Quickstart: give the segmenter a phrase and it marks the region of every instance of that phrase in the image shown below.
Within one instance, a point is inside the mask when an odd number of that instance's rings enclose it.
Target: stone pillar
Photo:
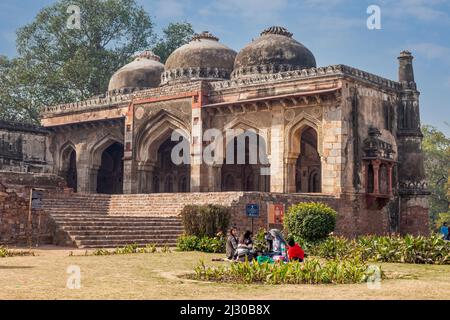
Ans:
[[[296,169],[297,157],[291,157],[293,156],[286,158],[284,163],[285,163],[286,188],[286,192],[289,193],[295,193],[297,192],[296,179]]]
[[[203,163],[203,133],[202,108],[194,108],[192,111],[192,124],[191,155],[191,192],[202,192],[205,186],[202,183],[202,172],[204,168]]]
[[[389,195],[393,195],[393,163],[389,163],[388,166],[388,191]]]
[[[379,194],[379,177],[380,161],[378,160],[374,160],[376,161],[372,161],[373,168],[374,174],[374,194]]]
[[[77,189],[78,193],[95,193],[96,189],[92,190],[91,186],[90,171],[89,160],[89,156],[86,143],[76,145],[76,149],[77,159],[76,163],[77,173]]]
[[[137,192],[143,194],[147,194],[152,192],[153,186],[152,186],[154,167],[155,169],[155,164],[147,163],[141,163],[139,164],[138,165],[137,171],[138,183],[138,188]]]
[[[138,185],[136,180],[137,170],[137,165],[135,160],[134,131],[134,107],[133,103],[131,103],[125,118],[124,147],[124,159],[123,182],[123,194],[132,194],[138,192]]]
[[[136,176],[137,178],[137,166],[134,160],[125,158],[124,163],[124,178],[123,176],[124,184],[124,194],[133,194],[138,193],[138,182]]]
[[[270,139],[270,159],[271,171],[270,186],[270,192],[281,193],[285,192],[289,192],[286,179],[286,171],[284,155],[285,151],[284,134],[284,111],[282,106],[274,106],[272,110],[272,119]]]

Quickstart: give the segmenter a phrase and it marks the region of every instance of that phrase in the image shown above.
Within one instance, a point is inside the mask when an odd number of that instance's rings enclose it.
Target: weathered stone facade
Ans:
[[[28,172],[33,173],[44,173],[52,170],[48,152],[47,143],[48,131],[41,127],[31,125],[16,123],[12,123],[0,121],[0,171]]]
[[[48,213],[40,209],[32,209],[31,221],[29,221],[30,207],[30,190],[33,188],[38,188],[49,194],[62,193],[65,185],[64,180],[57,176],[49,174],[41,174],[10,172],[0,172],[0,245],[28,245],[30,238],[33,245],[38,243],[43,244],[50,244],[53,240],[53,228]]]
[[[304,193],[317,193],[339,211],[338,232],[350,236],[369,233],[428,233],[428,207],[421,146],[419,95],[414,81],[411,54],[403,51],[399,59],[399,81],[393,81],[344,65],[317,67],[313,54],[282,28],[269,28],[256,40],[237,55],[234,71],[230,69],[230,59],[236,55],[232,50],[218,43],[218,39],[207,33],[196,36],[191,44],[181,48],[170,58],[159,87],[140,90],[135,83],[115,79],[115,83],[123,83],[123,88],[116,88],[104,96],[65,105],[47,107],[42,115],[42,125],[50,131],[48,151],[53,162],[53,172],[65,178],[69,186],[80,193],[114,193],[137,194],[167,192],[213,192],[236,191],[261,192],[259,196],[249,196],[249,203],[258,197],[287,204],[304,199]],[[230,130],[251,130],[258,134],[258,145],[263,145],[263,156],[268,162],[249,165],[224,164],[222,160],[206,164],[202,156],[209,143],[202,138],[209,129],[214,129],[226,136]],[[176,129],[189,141],[189,163],[174,167],[170,162],[171,136]],[[222,145],[224,159],[226,148],[242,135],[237,133]],[[260,175],[261,169],[269,169],[270,175]],[[263,209],[261,219],[267,219]],[[121,185],[116,188],[106,188],[112,185]]]

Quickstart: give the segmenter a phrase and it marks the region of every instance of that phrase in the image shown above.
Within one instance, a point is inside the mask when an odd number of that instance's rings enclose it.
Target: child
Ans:
[[[288,252],[288,257],[290,261],[296,261],[303,262],[304,258],[304,250],[292,239],[290,239],[288,243],[289,247]]]

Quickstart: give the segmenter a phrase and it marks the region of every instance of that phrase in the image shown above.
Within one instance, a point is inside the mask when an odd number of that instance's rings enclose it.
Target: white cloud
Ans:
[[[190,4],[186,1],[174,0],[159,0],[156,6],[156,10],[155,12],[151,12],[149,13],[155,15],[159,18],[165,19],[166,18],[176,18],[185,16],[186,6]]]
[[[450,65],[450,48],[433,43],[427,43],[419,43],[411,44],[407,47],[414,52],[412,54],[416,53],[421,55],[430,60],[439,60]]]
[[[397,18],[406,18],[410,17],[415,18],[422,21],[433,22],[441,22],[446,23],[450,22],[450,18],[448,14],[439,5],[446,4],[445,0],[385,0],[382,9],[382,14],[392,17]]]
[[[343,3],[350,1],[348,0],[304,0],[303,2],[306,6],[311,7],[319,8],[328,9],[331,7],[334,7],[338,5],[345,4]]]
[[[229,16],[245,18],[248,22],[267,22],[276,20],[279,18],[279,14],[288,6],[288,0],[229,0],[225,1],[219,0],[214,0],[210,7],[210,11],[218,11]]]

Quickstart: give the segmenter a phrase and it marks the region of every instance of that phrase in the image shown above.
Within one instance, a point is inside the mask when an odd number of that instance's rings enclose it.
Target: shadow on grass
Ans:
[[[32,269],[36,267],[32,266],[0,266],[0,270],[2,269],[6,270],[23,269]]]

